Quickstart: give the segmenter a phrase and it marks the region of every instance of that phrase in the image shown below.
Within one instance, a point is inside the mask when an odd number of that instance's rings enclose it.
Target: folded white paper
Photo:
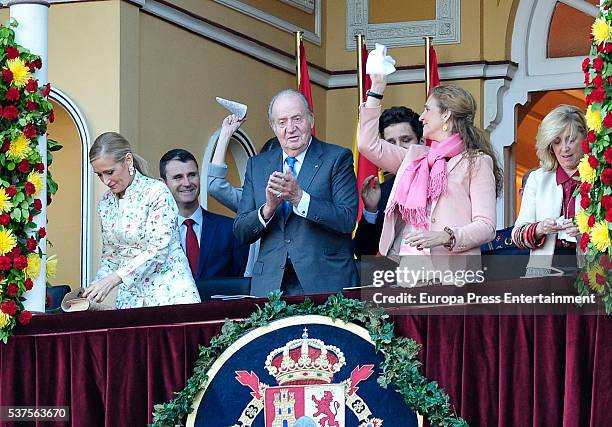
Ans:
[[[217,102],[232,113],[237,116],[240,120],[244,119],[247,113],[247,105],[219,97],[216,97]]]
[[[396,62],[392,57],[387,55],[387,48],[383,45],[376,43],[375,50],[368,54],[368,58],[366,64],[366,73],[370,75],[375,74],[382,74],[387,75],[391,74],[396,71],[394,66]]]

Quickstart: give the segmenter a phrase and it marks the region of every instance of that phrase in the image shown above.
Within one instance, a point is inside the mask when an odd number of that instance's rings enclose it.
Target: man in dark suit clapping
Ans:
[[[351,235],[357,216],[358,198],[351,150],[329,144],[312,137],[314,118],[306,100],[300,93],[293,90],[284,90],[273,97],[268,110],[269,122],[280,143],[280,148],[250,158],[247,167],[242,198],[234,225],[235,235],[244,243],[251,243],[261,238],[259,256],[253,268],[251,291],[253,295],[264,296],[274,289],[280,289],[287,295],[335,292],[358,283],[358,274],[352,254]]]

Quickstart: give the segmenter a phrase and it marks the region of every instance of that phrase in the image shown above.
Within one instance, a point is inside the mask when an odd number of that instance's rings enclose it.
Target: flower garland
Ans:
[[[600,12],[592,27],[591,35],[592,45],[589,57],[583,61],[582,68],[585,75],[585,98],[587,105],[586,119],[588,130],[587,137],[581,146],[585,153],[578,166],[581,183],[579,190],[581,197],[581,209],[577,214],[575,220],[582,235],[579,244],[585,255],[585,264],[576,281],[576,285],[581,295],[593,293],[601,296],[607,314],[612,314],[612,242],[611,238],[612,222],[612,148],[611,144],[612,130],[612,24],[611,0],[606,0],[600,6]]]
[[[39,228],[32,220],[42,210],[42,202],[38,197],[43,187],[43,174],[45,166],[37,149],[37,137],[47,134],[47,123],[54,120],[52,105],[47,99],[50,92],[50,83],[40,86],[33,72],[42,67],[41,58],[31,53],[25,48],[15,43],[14,29],[18,24],[14,19],[0,26],[0,239],[0,340],[6,343],[17,324],[27,325],[33,315],[23,307],[23,293],[31,289],[39,273],[42,253],[39,243],[46,235],[45,227]],[[47,178],[48,202],[58,189],[49,172]],[[62,147],[50,139],[47,150],[54,151]],[[50,152],[47,165],[53,160]]]
[[[240,323],[230,320],[226,320],[219,335],[212,338],[209,346],[200,346],[200,356],[196,362],[193,375],[188,379],[185,389],[176,393],[176,398],[164,404],[155,405],[152,426],[174,426],[185,425],[186,417],[192,410],[193,401],[200,390],[204,387],[208,380],[207,372],[215,361],[235,341],[250,331],[266,325],[273,321],[288,317],[313,314],[362,325],[368,330],[377,351],[383,352],[384,360],[379,366],[381,373],[377,381],[383,387],[393,385],[412,409],[427,417],[432,426],[451,427],[467,427],[467,422],[457,416],[450,408],[449,398],[435,381],[428,381],[419,371],[420,364],[418,357],[421,345],[409,338],[395,336],[393,324],[388,321],[389,317],[383,309],[356,299],[345,298],[341,295],[331,295],[324,304],[315,306],[312,300],[306,298],[303,303],[290,305],[280,299],[280,291],[275,291],[269,295],[270,300],[262,307],[258,307],[249,318]]]

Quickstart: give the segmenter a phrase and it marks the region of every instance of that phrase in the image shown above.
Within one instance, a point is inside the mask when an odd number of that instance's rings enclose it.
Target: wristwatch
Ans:
[[[450,237],[449,241],[443,245],[446,248],[450,251],[453,249],[455,244],[456,240],[453,230],[449,227],[447,225],[444,229],[444,233],[445,231]]]
[[[372,97],[377,99],[382,100],[383,98],[383,94],[381,94],[374,92],[370,90],[369,89],[366,93],[366,96]]]

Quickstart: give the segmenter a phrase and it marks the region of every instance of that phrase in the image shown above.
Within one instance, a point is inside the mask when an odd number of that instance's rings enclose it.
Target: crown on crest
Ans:
[[[308,337],[308,331],[305,327],[301,338],[287,342],[284,347],[273,350],[268,356],[265,363],[265,367],[272,376],[276,378],[277,384],[282,385],[327,384],[332,382],[333,377],[346,363],[343,352],[335,346],[327,345],[321,340]]]

